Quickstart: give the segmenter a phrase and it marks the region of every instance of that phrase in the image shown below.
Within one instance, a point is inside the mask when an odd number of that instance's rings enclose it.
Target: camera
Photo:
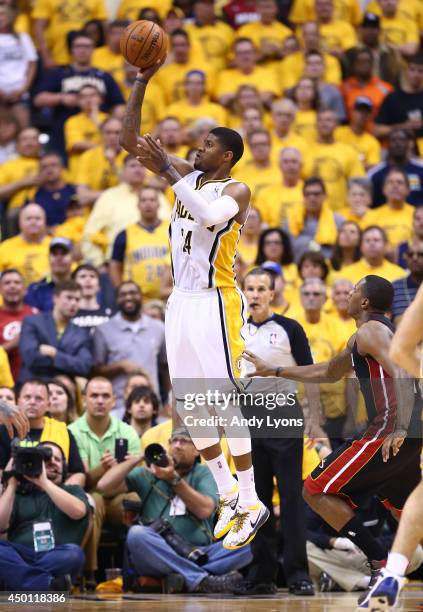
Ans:
[[[13,471],[19,476],[39,477],[42,472],[42,467],[43,461],[48,462],[52,456],[52,449],[45,446],[37,447],[30,447],[20,446],[19,440],[14,440],[11,445],[13,461]]]
[[[201,566],[208,562],[208,555],[200,548],[191,544],[178,534],[174,530],[172,526],[167,519],[161,518],[147,524],[147,525],[157,533],[161,535],[170,547],[179,555]]]
[[[169,464],[169,460],[166,451],[162,445],[155,443],[153,443],[148,445],[145,449],[144,454],[146,465],[149,466],[152,464],[161,467],[167,467]]]

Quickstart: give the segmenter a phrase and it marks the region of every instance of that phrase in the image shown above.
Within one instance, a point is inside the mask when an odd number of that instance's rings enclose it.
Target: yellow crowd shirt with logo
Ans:
[[[37,158],[18,157],[18,158],[9,160],[0,165],[0,186],[5,186],[20,180],[28,176],[37,174],[39,167],[39,159]],[[8,208],[19,208],[34,194],[34,187],[28,187],[18,191],[9,199]]]
[[[22,275],[26,285],[40,280],[45,277],[49,270],[48,255],[51,238],[47,235],[40,243],[31,243],[26,241],[21,235],[17,235],[0,243],[0,272],[10,268],[16,268]]]
[[[98,112],[98,125],[93,121],[91,117],[81,112],[71,117],[65,121],[64,128],[65,141],[66,149],[69,154],[69,167],[71,176],[75,175],[81,154],[77,152],[70,153],[73,147],[78,143],[83,142],[87,142],[99,145],[101,144],[101,135],[99,125],[108,117],[107,113]]]
[[[95,67],[109,73],[115,80],[120,87],[122,86],[124,79],[124,65],[125,59],[121,53],[115,53],[106,45],[99,47],[94,50],[91,63]]]
[[[413,216],[415,211],[415,207],[405,202],[401,209],[395,209],[387,204],[385,204],[373,210],[372,223],[381,227],[386,231],[390,245],[394,247],[398,246],[402,242],[407,242],[412,238],[413,232],[412,228],[413,224]]]
[[[122,168],[124,160],[127,155],[126,151],[122,149],[115,158],[115,162],[116,170],[112,168],[110,161],[106,158],[103,146],[99,146],[85,152],[80,156],[75,178],[73,182],[81,185],[85,185],[94,190],[104,190],[119,184],[118,170]]]
[[[303,181],[300,180],[295,187],[288,187],[282,184],[268,186],[261,190],[255,202],[255,206],[261,213],[263,223],[265,223],[270,227],[280,227],[284,225],[286,221],[288,211],[293,207],[303,204],[304,199],[303,194]]]
[[[359,135],[353,132],[350,126],[339,126],[335,131],[334,137],[336,141],[349,145],[356,149],[359,155],[359,158],[363,165],[367,167],[377,165],[381,160],[381,146],[378,140],[374,136],[367,132]]]
[[[208,25],[186,24],[185,29],[189,35],[190,39],[193,44],[198,43],[201,47],[204,59],[209,64],[216,70],[220,70],[225,69],[232,46],[234,38],[234,33],[232,27],[221,21],[217,21],[213,24]]]

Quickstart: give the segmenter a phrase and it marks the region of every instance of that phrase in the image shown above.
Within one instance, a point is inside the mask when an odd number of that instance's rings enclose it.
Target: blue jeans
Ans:
[[[0,541],[0,581],[4,582],[6,590],[23,590],[42,591],[49,590],[51,581],[54,577],[69,574],[74,578],[78,576],[85,562],[85,557],[81,548],[74,544],[57,545],[53,550],[45,552],[35,552],[33,548],[26,545],[5,541]]]
[[[128,532],[127,541],[128,550],[131,562],[137,574],[154,577],[163,577],[173,572],[183,575],[188,591],[194,591],[201,581],[210,574],[221,575],[246,566],[252,559],[250,545],[234,550],[228,550],[224,549],[221,542],[214,543],[200,548],[208,553],[208,561],[204,566],[199,566],[187,559],[178,555],[166,542],[161,536],[149,527],[143,526],[132,526]]]

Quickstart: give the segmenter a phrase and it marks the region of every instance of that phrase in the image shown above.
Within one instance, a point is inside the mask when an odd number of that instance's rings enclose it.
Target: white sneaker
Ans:
[[[260,527],[268,520],[270,513],[266,506],[259,500],[255,506],[246,508],[238,507],[230,530],[223,542],[224,549],[236,549],[246,545],[252,541]]]
[[[214,535],[215,539],[219,539],[226,535],[233,525],[239,493],[239,488],[237,483],[233,490],[226,494],[220,496],[217,512],[217,522],[214,529]]]

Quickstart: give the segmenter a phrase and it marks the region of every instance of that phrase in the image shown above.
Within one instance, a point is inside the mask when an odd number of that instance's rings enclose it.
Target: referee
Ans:
[[[305,512],[302,491],[303,435],[292,438],[252,438],[252,456],[258,497],[272,510],[273,480],[276,476],[281,508],[281,528],[283,539],[283,563],[285,578],[290,593],[301,596],[315,594],[309,575],[306,550]],[[248,302],[250,317],[243,333],[246,348],[267,361],[279,366],[312,364],[313,362],[307,338],[303,329],[295,320],[273,313],[270,305],[274,296],[274,275],[264,268],[254,268],[244,279],[243,290]],[[239,595],[270,594],[276,593],[277,557],[277,536],[275,530],[275,521],[272,513],[271,517],[259,531],[252,544],[253,560],[247,579],[234,592]],[[296,393],[296,382],[280,379],[284,388],[278,386],[277,391],[286,395]],[[319,402],[318,388],[314,385],[305,385],[308,402]],[[302,410],[297,401],[294,406],[289,407],[289,417],[302,418]]]

